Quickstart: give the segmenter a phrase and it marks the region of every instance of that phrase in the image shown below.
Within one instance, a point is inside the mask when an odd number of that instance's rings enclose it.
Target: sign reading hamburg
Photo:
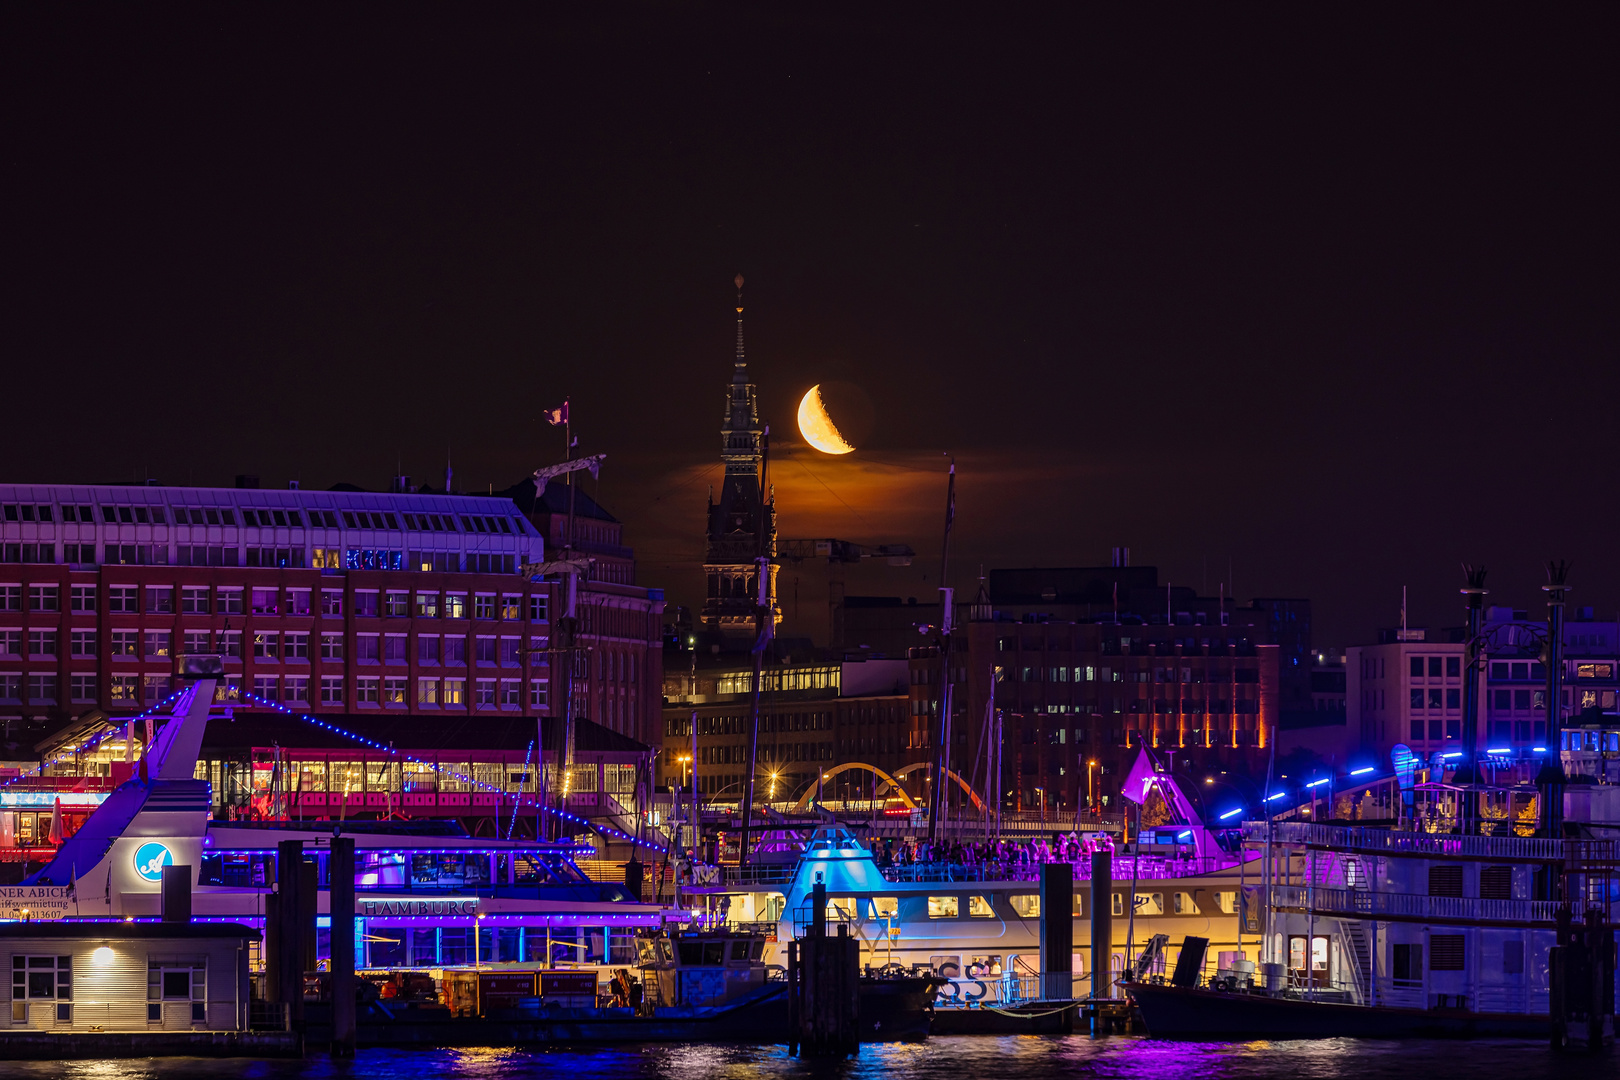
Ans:
[[[411,916],[476,916],[478,899],[447,898],[426,900],[410,899],[395,899],[361,900],[358,913],[361,917]]]
[[[148,882],[161,883],[163,867],[174,865],[173,855],[169,848],[159,842],[147,842],[137,849],[134,856],[134,868],[138,876]]]

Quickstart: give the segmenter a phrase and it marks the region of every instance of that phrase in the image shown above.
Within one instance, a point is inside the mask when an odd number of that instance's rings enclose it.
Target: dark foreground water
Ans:
[[[1587,1077],[1620,1078],[1620,1057],[1556,1057],[1540,1043],[1507,1040],[1386,1042],[1347,1040],[1227,1044],[1170,1043],[1131,1038],[1030,1037],[936,1038],[924,1044],[867,1046],[857,1059],[840,1062],[803,1062],[788,1057],[782,1048],[699,1045],[654,1045],[608,1049],[524,1051],[515,1049],[363,1051],[356,1062],[336,1062],[319,1055],[302,1062],[189,1059],[152,1059],[125,1061],[4,1063],[0,1076],[22,1080],[293,1080],[298,1077],[325,1080],[514,1080],[533,1077],[568,1077],[572,1080],[701,1080],[756,1077],[789,1080],[1043,1080],[1074,1077],[1167,1080],[1175,1078],[1276,1078],[1353,1077],[1357,1080],[1438,1080],[1457,1076],[1473,1080],[1577,1080]]]

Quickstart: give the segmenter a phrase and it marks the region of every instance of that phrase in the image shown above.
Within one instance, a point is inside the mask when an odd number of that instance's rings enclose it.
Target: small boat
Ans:
[[[459,1046],[657,1042],[787,1043],[789,1034],[787,988],[780,969],[763,963],[767,937],[758,932],[717,929],[647,933],[637,936],[639,978],[623,967],[613,977],[610,994],[598,996],[594,969],[445,971],[439,998],[380,996],[367,982],[357,1017],[357,1043],[364,1046],[438,1045]],[[863,1042],[926,1038],[937,978],[879,974],[859,979],[859,1015]],[[312,1044],[330,1040],[330,1002],[305,1001],[307,1036]]]

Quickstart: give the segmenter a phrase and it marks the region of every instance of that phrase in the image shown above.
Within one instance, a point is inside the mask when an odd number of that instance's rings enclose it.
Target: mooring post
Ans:
[[[1067,862],[1043,863],[1040,868],[1040,945],[1041,997],[1047,1000],[1069,1000],[1072,996],[1073,908],[1073,867]]]
[[[1091,923],[1091,995],[1092,1001],[1091,1034],[1095,1036],[1106,1032],[1101,1002],[1112,997],[1111,966],[1112,936],[1112,901],[1111,852],[1104,850],[1094,850],[1091,859],[1090,919]]]
[[[355,1055],[356,1029],[355,843],[353,837],[333,837],[329,864],[329,881],[332,1035],[330,1052],[334,1058],[351,1058]]]

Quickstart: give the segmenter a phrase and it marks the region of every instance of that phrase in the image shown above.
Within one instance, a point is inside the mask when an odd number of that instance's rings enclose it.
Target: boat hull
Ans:
[[[357,1027],[357,1042],[364,1046],[471,1046],[553,1044],[684,1042],[784,1044],[790,1041],[786,984],[774,983],[728,1005],[709,1008],[662,1008],[654,1016],[640,1016],[625,1008],[543,1009],[531,1014],[487,1018],[413,1017],[408,1010],[397,1016],[374,1004],[363,1008]],[[873,1042],[926,1039],[930,1031],[935,980],[924,977],[860,980],[859,1019],[861,1041]],[[309,1041],[322,1044],[331,1038],[329,1005],[307,1004]]]
[[[1315,1002],[1242,993],[1224,993],[1205,989],[1145,984],[1128,988],[1150,1037],[1207,1040],[1298,1039],[1350,1037],[1384,1039],[1454,1037],[1548,1037],[1551,1019],[1545,1015],[1471,1012],[1447,1009],[1425,1010]]]

